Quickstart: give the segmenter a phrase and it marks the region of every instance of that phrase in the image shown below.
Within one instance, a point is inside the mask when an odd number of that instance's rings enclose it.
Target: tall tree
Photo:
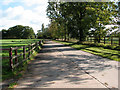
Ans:
[[[59,25],[57,26],[63,26],[65,35],[64,33],[65,41],[67,37],[73,37],[80,40],[79,41],[80,43],[84,41],[88,33],[91,28],[94,28],[94,34],[95,38],[99,41],[103,33],[105,33],[104,31],[105,25],[110,24],[116,23],[115,22],[113,18],[113,17],[116,18],[117,16],[117,6],[112,2],[80,2],[66,2],[68,3],[60,2],[50,2],[47,9],[47,14],[48,16],[51,20],[51,22],[54,21],[58,23]],[[60,28],[59,30],[61,30]]]
[[[41,32],[42,30],[43,34],[45,31],[44,24],[42,24]]]

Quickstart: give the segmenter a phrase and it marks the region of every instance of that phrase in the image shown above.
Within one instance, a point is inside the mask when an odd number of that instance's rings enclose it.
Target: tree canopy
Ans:
[[[51,22],[48,28],[48,32],[50,32],[53,39],[54,38],[64,38],[64,40],[71,38],[75,38],[79,40],[79,42],[83,42],[90,33],[91,32],[92,34],[96,39],[99,42],[100,39],[106,34],[109,29],[107,29],[106,30],[105,25],[110,25],[115,24],[117,23],[118,13],[118,5],[113,2],[49,2],[49,4],[47,8],[47,15],[51,21]]]
[[[35,38],[35,34],[32,28],[28,26],[17,25],[12,27],[11,27],[7,30],[3,29],[2,32],[2,38],[13,38],[22,39]]]
[[[46,38],[50,38],[51,36],[48,30],[49,29],[44,27],[44,22],[41,26],[41,30],[38,30],[37,33],[37,38],[44,38],[42,39]]]

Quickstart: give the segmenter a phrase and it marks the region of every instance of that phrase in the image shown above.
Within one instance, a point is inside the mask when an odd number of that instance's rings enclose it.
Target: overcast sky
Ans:
[[[36,33],[38,32],[36,31],[41,29],[41,25],[43,22],[45,26],[48,25],[49,21],[48,17],[47,19],[46,11],[47,5],[48,5],[47,0],[0,0],[0,30],[4,29],[8,29],[8,28],[16,25],[20,25],[29,26],[33,28],[35,33]]]

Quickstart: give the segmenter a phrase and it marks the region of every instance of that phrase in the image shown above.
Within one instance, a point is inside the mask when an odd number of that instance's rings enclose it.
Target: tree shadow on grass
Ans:
[[[111,52],[103,52],[92,50],[86,48],[86,50],[91,51],[97,53],[101,53],[102,55],[106,55],[104,56],[110,58],[112,56],[118,56],[120,59],[120,55],[118,54],[114,54]]]

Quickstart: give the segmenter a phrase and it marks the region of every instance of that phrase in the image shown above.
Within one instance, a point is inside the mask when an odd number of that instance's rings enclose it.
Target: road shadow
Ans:
[[[21,83],[22,86],[26,86],[26,88],[30,88],[43,87],[49,87],[50,85],[56,83],[53,81],[57,81],[61,80],[66,79],[66,83],[70,83],[68,82],[75,84],[86,83],[88,79],[89,80],[91,79],[86,77],[82,78],[79,76],[82,76],[84,73],[80,71],[80,67],[79,69],[77,65],[76,67],[76,64],[70,61],[66,61],[66,58],[63,58],[59,56],[60,57],[56,57],[49,55],[44,55],[46,56],[42,55],[42,56],[38,55],[40,56],[36,56],[34,61],[32,61],[29,65],[26,73],[24,77],[23,78],[23,82],[24,82],[25,79],[26,83],[25,83]],[[40,53],[42,54],[42,52]],[[30,81],[30,85],[29,83]]]
[[[88,80],[91,80],[91,78],[85,77],[82,76],[86,74],[81,70],[86,70],[91,72],[88,73],[100,72],[107,69],[107,70],[111,68],[116,68],[111,65],[107,65],[103,62],[110,61],[112,61],[111,60],[94,55],[90,54],[86,55],[79,53],[78,55],[78,50],[71,48],[68,47],[63,45],[58,45],[56,44],[52,45],[51,42],[47,42],[43,47],[43,48],[30,64],[28,66],[27,73],[26,71],[25,75],[21,81],[22,83],[19,84],[22,86],[26,86],[23,88],[29,88],[44,87],[48,87],[53,84],[56,82],[54,81],[64,80],[62,79],[66,80],[66,83],[78,84],[78,85],[87,83]],[[66,51],[70,53],[65,54]],[[70,52],[75,52],[74,54]],[[52,43],[54,43],[53,41]]]

